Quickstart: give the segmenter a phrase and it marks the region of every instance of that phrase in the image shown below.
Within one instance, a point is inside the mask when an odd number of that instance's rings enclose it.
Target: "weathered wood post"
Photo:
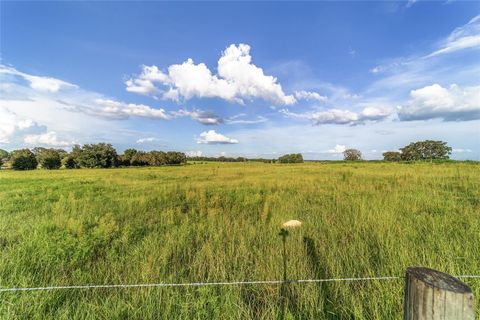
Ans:
[[[475,320],[474,299],[472,291],[467,285],[458,279],[449,275],[432,269],[421,267],[409,267],[406,272],[405,283],[404,320],[432,320],[436,319],[449,320]]]

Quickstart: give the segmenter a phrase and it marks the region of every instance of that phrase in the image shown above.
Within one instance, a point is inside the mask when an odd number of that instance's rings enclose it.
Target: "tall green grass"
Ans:
[[[281,240],[278,234],[282,222],[291,219],[303,220],[304,226],[291,232],[287,242],[289,279],[385,276],[402,276],[407,266],[426,266],[452,274],[480,274],[480,169],[479,165],[457,163],[423,164],[350,163],[285,165],[249,163],[225,164],[212,163],[176,167],[16,172],[0,171],[0,287],[28,287],[61,285],[218,281],[283,279]],[[219,287],[101,289],[0,293],[0,319],[270,319],[282,317],[289,319],[397,319],[402,317],[403,280],[383,281],[293,284],[285,288],[274,285],[223,286]],[[480,279],[465,279],[475,292],[478,301],[480,294]],[[286,313],[282,315],[282,301],[287,301]]]

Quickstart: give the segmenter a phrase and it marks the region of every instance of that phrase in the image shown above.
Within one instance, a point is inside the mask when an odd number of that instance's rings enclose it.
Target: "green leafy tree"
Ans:
[[[42,168],[50,170],[55,169],[59,169],[61,166],[61,158],[60,154],[57,150],[53,149],[47,149],[42,152],[42,153],[38,161]]]
[[[287,154],[282,156],[278,158],[278,162],[281,163],[303,163],[303,158],[302,154],[298,153],[296,154]]]
[[[166,153],[166,164],[173,165],[186,163],[186,156],[185,154],[181,152],[176,152],[170,151]]]
[[[449,159],[449,155],[451,154],[452,148],[448,146],[446,142],[430,140],[423,141],[413,142],[406,146],[400,149],[401,153],[402,160],[411,161],[426,160],[430,160]]]
[[[132,165],[132,161],[133,157],[139,152],[137,150],[132,148],[129,148],[124,151],[123,155],[119,156],[119,165],[129,166]]]
[[[149,154],[143,151],[138,151],[131,159],[131,165],[134,166],[145,166],[149,165],[149,161],[150,159]]]
[[[45,169],[59,169],[61,165],[61,159],[67,155],[67,153],[65,150],[61,149],[46,148],[40,147],[36,147],[32,149],[33,154],[34,153],[37,160],[41,167]]]
[[[165,152],[161,151],[150,151],[147,156],[148,161],[148,165],[153,166],[159,166],[167,164],[167,155]]]
[[[402,154],[399,152],[392,151],[388,151],[383,153],[384,161],[401,161],[402,159]]]
[[[343,152],[344,160],[347,161],[357,161],[362,160],[362,152],[356,149],[348,149]]]
[[[101,143],[96,144],[86,144],[81,147],[77,145],[72,149],[72,153],[75,162],[78,167],[85,168],[106,168],[113,167],[117,166],[117,155],[116,151],[111,144]]]
[[[31,150],[27,149],[19,149],[21,150],[16,150],[12,152],[10,160],[11,162],[12,169],[17,170],[31,170],[36,169],[38,163],[34,154]]]

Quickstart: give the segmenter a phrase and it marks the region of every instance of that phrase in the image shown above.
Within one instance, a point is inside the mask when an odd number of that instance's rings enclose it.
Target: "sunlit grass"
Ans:
[[[287,243],[289,279],[385,276],[402,276],[407,266],[423,265],[453,274],[480,274],[480,169],[479,165],[462,163],[428,164],[344,163],[287,165],[248,163],[227,164],[212,163],[176,167],[18,172],[0,171],[0,287],[99,284],[257,280],[283,279],[280,229],[285,221],[295,219],[302,221],[302,227],[290,233]],[[268,285],[230,287],[101,289],[12,293],[0,293],[0,319],[126,319],[270,319],[278,317],[281,307],[280,286]],[[343,283],[290,284],[286,318],[317,319],[397,319],[402,317],[403,280]],[[480,298],[480,280],[471,279],[466,281]]]

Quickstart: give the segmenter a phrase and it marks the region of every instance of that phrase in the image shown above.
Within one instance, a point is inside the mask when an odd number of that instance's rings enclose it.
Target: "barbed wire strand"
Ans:
[[[285,280],[270,280],[248,281],[220,282],[206,282],[184,283],[156,283],[134,284],[120,284],[88,285],[55,286],[35,287],[26,287],[0,288],[0,292],[36,291],[40,291],[70,289],[99,289],[122,288],[158,287],[191,287],[214,286],[257,285],[262,284],[271,285],[287,283],[310,283],[333,282],[369,281],[374,280],[393,280],[404,279],[404,277],[396,276],[382,276],[378,277],[346,278],[315,279]],[[480,275],[462,275],[454,277],[461,278],[480,278]]]

